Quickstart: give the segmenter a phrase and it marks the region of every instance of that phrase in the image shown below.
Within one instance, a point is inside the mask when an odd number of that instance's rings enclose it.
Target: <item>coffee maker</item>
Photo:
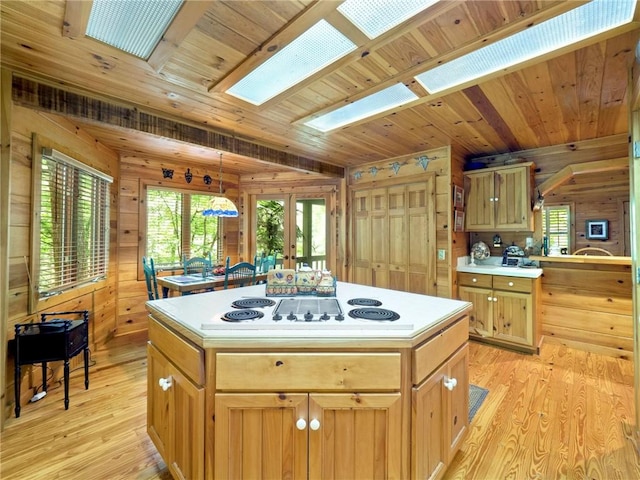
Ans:
[[[515,245],[511,245],[503,251],[502,266],[507,267],[517,267],[521,264],[525,254],[523,250],[519,246]]]

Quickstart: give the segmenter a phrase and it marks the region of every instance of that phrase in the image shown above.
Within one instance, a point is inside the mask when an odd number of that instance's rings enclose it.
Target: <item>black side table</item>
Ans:
[[[47,390],[47,378],[46,366],[48,361],[64,361],[64,367],[65,411],[69,407],[69,360],[83,351],[84,356],[85,390],[89,387],[88,369],[89,365],[88,336],[88,310],[77,311],[41,313],[41,323],[15,324],[15,343],[16,347],[15,370],[15,415],[17,419],[20,415],[20,378],[22,365],[42,363],[43,391]],[[56,318],[48,322],[46,318],[54,316],[58,317],[70,315],[77,317],[81,315],[82,319],[72,320],[61,318]]]

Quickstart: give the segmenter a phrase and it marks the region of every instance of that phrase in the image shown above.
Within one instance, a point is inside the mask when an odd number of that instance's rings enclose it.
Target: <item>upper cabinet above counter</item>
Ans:
[[[466,197],[465,202],[465,230],[471,232],[494,231],[534,231],[532,206],[534,183],[534,166],[533,161],[501,167],[487,168],[464,172]]]

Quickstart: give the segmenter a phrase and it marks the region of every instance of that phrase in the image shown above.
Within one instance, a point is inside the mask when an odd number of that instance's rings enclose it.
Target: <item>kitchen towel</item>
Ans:
[[[470,424],[475,415],[485,399],[489,391],[481,387],[469,384],[469,422]]]

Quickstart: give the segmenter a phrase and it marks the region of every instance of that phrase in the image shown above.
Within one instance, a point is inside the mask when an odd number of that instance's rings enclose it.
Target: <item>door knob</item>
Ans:
[[[162,391],[167,391],[172,385],[172,379],[170,375],[169,377],[165,378],[160,378],[158,382],[160,387],[164,390]]]
[[[456,387],[457,383],[457,379],[455,378],[449,378],[444,381],[444,387],[451,391]]]

